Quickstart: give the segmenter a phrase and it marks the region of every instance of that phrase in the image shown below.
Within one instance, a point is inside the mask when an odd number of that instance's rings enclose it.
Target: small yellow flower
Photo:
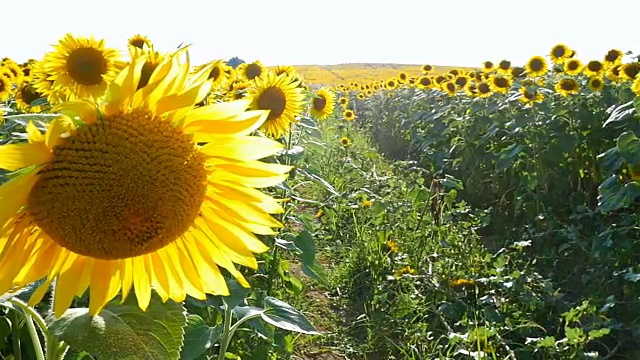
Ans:
[[[385,252],[398,253],[399,251],[399,247],[397,243],[393,240],[390,239],[385,242]]]
[[[316,218],[320,218],[324,216],[325,214],[323,209],[319,209],[315,215],[313,216]]]
[[[477,283],[473,280],[460,278],[461,279],[456,279],[452,281],[451,282],[451,286],[456,287],[458,287],[470,285],[474,285]]]
[[[373,205],[373,201],[369,200],[364,200],[362,204],[363,207],[371,207]]]
[[[351,140],[347,137],[342,137],[340,140],[341,145],[346,148],[347,147],[351,145]]]

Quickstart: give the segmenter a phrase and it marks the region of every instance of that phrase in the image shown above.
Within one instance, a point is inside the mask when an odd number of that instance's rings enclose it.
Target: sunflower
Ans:
[[[251,63],[243,63],[238,67],[237,72],[247,79],[252,80],[255,78],[260,76],[264,71],[264,67],[260,61],[255,61]]]
[[[448,73],[454,76],[455,77],[459,75],[463,72],[461,69],[453,69],[448,72]]]
[[[338,103],[343,106],[346,106],[348,102],[348,98],[346,97],[341,97],[338,99]]]
[[[598,76],[589,77],[588,86],[590,90],[598,92],[601,91],[604,87],[604,82],[602,78]]]
[[[43,105],[30,106],[33,102],[44,97],[44,95],[38,92],[31,83],[25,82],[18,87],[15,93],[15,101],[18,109],[24,112],[36,113],[40,112],[44,109]]]
[[[21,85],[24,80],[25,75],[24,74],[21,67],[12,60],[6,60],[2,62],[0,66],[5,68],[11,76],[11,80],[14,84],[19,85]]]
[[[310,114],[314,117],[320,120],[324,120],[328,118],[334,112],[335,106],[335,94],[330,90],[326,88],[320,88],[316,94],[316,97],[312,99],[311,104]]]
[[[360,100],[365,100],[365,94],[363,93],[358,93],[356,96],[357,99]]]
[[[424,65],[422,65],[421,69],[424,74],[428,74],[434,71],[434,66],[426,64]]]
[[[487,73],[492,72],[495,68],[493,62],[489,61],[485,61],[482,66],[482,70]]]
[[[351,145],[351,140],[347,137],[342,137],[340,140],[341,145],[346,148],[347,147]]]
[[[562,44],[559,44],[554,46],[551,50],[550,55],[552,61],[556,64],[562,64],[566,61],[565,60],[569,58],[572,52],[566,45]]]
[[[547,62],[543,57],[539,56],[534,56],[529,60],[525,66],[528,77],[533,77],[542,76],[546,74],[548,69]]]
[[[622,67],[620,72],[623,78],[629,80],[634,80],[640,72],[640,62],[634,62],[632,63],[624,64]]]
[[[298,86],[302,86],[302,79],[293,66],[287,65],[277,65],[272,71],[278,76],[285,74],[289,75],[289,79],[293,82],[298,82]],[[352,90],[356,90],[358,84],[353,82],[352,86]]]
[[[108,83],[116,76],[115,62],[119,57],[118,51],[104,47],[104,40],[96,41],[93,37],[87,38],[76,38],[68,33],[58,44],[54,46],[55,50],[46,54],[43,60],[43,67],[51,76],[54,86],[59,86],[64,96],[70,100],[84,98],[99,98],[104,94]]]
[[[219,89],[223,87],[226,83],[228,79],[228,75],[226,71],[228,69],[228,65],[222,60],[216,60],[199,66],[195,68],[195,72],[199,72],[202,68],[209,68],[211,69],[208,75],[208,79],[211,80],[213,89]]]
[[[297,123],[296,117],[302,113],[305,104],[304,99],[304,95],[297,82],[291,80],[291,76],[285,73],[277,76],[273,73],[267,73],[262,76],[255,79],[255,86],[249,91],[249,96],[252,100],[251,104],[251,108],[257,110],[269,110],[268,116],[261,129],[266,135],[277,139],[289,131],[292,123]]]
[[[535,103],[541,102],[544,98],[544,96],[536,89],[528,89],[527,87],[523,87],[519,89],[521,96],[518,100],[526,104]]]
[[[403,84],[408,82],[408,75],[404,72],[400,72],[397,77],[399,83]]]
[[[395,78],[391,78],[385,81],[385,88],[388,90],[392,90],[398,87],[398,80]]]
[[[604,58],[604,63],[605,63],[607,67],[622,63],[623,52],[620,50],[616,49],[612,49],[607,52],[607,53]]]
[[[594,76],[600,76],[604,71],[604,66],[600,61],[596,60],[591,60],[593,61],[590,61],[584,66],[583,71],[586,75],[591,77]]]
[[[507,60],[502,60],[498,65],[497,70],[501,73],[507,75],[509,75],[511,72],[511,62]]]
[[[46,96],[48,103],[52,105],[58,104],[59,102],[63,101],[65,95],[60,85],[56,85],[52,79],[51,81],[52,75],[43,66],[43,62],[35,63],[31,72],[32,78],[31,83],[36,91]]]
[[[478,95],[477,86],[474,82],[470,82],[465,88],[465,92],[468,96],[473,97],[479,96]]]
[[[140,71],[140,79],[138,83],[138,89],[139,89],[148,85],[150,77],[159,65],[164,61],[166,56],[172,56],[170,55],[161,54],[155,51],[152,46],[144,50],[139,49],[141,48],[131,46],[130,49],[130,55],[132,59],[136,59],[144,57],[144,63]]]
[[[564,96],[568,96],[571,94],[577,94],[579,91],[579,85],[575,79],[571,78],[562,78],[555,86],[556,92]]]
[[[469,78],[466,76],[463,75],[456,77],[455,81],[454,79],[456,85],[461,89],[464,89],[469,82]]]
[[[258,161],[282,150],[282,145],[263,137],[248,136],[267,118],[264,111],[246,111],[248,100],[193,108],[210,89],[206,70],[188,79],[189,61],[180,62],[178,57],[171,57],[155,70],[147,87],[137,90],[142,59],[137,59],[117,77],[108,90],[107,103],[84,99],[63,104],[59,109],[64,113],[50,123],[44,136],[31,122],[27,127],[29,143],[0,145],[0,166],[10,171],[22,169],[21,174],[1,185],[0,239],[0,293],[24,286],[40,279],[46,279],[30,298],[30,304],[38,304],[54,280],[53,311],[58,317],[69,307],[73,299],[89,289],[89,315],[95,315],[121,291],[124,300],[133,287],[140,309],[148,308],[152,286],[163,300],[183,301],[187,295],[202,300],[208,294],[228,295],[229,291],[220,269],[224,268],[245,287],[250,286],[235,264],[257,269],[255,254],[269,250],[254,234],[273,234],[273,229],[282,225],[269,214],[283,212],[278,202],[256,189],[275,185],[286,179],[290,167]]]
[[[433,84],[432,78],[429,76],[423,76],[419,78],[417,82],[417,87],[423,89],[425,89],[430,88]]]
[[[502,93],[506,94],[509,90],[511,87],[512,83],[511,79],[507,77],[496,75],[490,78],[489,84],[493,92]]]
[[[513,78],[520,78],[524,76],[525,72],[526,69],[522,67],[512,67],[510,73],[512,77]]]
[[[564,65],[564,72],[569,75],[578,75],[582,72],[583,68],[583,66],[580,60],[578,59],[566,59]]]
[[[476,94],[476,96],[481,97],[488,97],[492,93],[492,89],[489,83],[483,81],[478,83],[475,88]]]
[[[455,83],[448,81],[446,82],[445,82],[440,85],[440,89],[448,95],[450,96],[454,96],[456,93],[457,88]]]
[[[348,109],[343,112],[343,118],[348,121],[352,121],[356,118],[355,113],[353,110],[348,110]]]
[[[248,91],[251,87],[251,83],[247,81],[237,81],[233,82],[231,93],[231,97],[233,100],[237,100],[245,98],[248,96]]]
[[[128,39],[128,45],[136,48],[141,49],[150,48],[152,45],[150,40],[145,36],[138,34],[137,34],[132,37]]]
[[[609,80],[617,82],[621,80],[621,76],[620,72],[622,69],[623,64],[616,64],[612,66],[606,71],[606,76]]]
[[[434,82],[439,85],[448,80],[449,79],[445,76],[443,75],[439,75],[435,77]]]
[[[12,86],[11,81],[8,76],[2,76],[0,73],[0,101],[5,101],[9,99],[11,95],[12,91]]]

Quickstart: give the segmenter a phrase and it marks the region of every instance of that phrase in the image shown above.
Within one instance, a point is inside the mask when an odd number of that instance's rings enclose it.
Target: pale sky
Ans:
[[[4,0],[2,4],[2,34],[0,38],[0,57],[8,56],[20,62],[30,58],[39,58],[67,33],[105,39],[108,46],[124,50],[127,39],[138,32],[151,38],[158,50],[171,51],[183,42],[192,44],[190,54],[194,65],[217,59],[227,59],[236,55],[246,61],[260,60],[267,65],[335,64],[356,62],[479,66],[485,60],[499,61],[505,58],[520,66],[533,55],[546,55],[554,44],[563,43],[576,50],[581,60],[601,59],[606,51],[612,48],[640,53],[638,34],[640,0],[585,1],[571,0],[430,0],[314,0],[241,0],[237,1],[195,0],[159,1],[139,0],[106,0],[93,2],[86,0],[32,0],[28,1]]]

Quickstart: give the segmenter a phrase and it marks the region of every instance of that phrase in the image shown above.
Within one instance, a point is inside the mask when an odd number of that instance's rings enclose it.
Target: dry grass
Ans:
[[[396,76],[401,72],[405,72],[410,76],[419,76],[422,74],[421,69],[422,64],[393,64],[371,63],[349,63],[351,64],[328,65],[294,65],[294,67],[303,77],[309,84],[322,85],[334,85],[352,82],[364,83],[376,80],[384,80]],[[443,73],[455,68],[451,66],[436,66],[435,73]]]

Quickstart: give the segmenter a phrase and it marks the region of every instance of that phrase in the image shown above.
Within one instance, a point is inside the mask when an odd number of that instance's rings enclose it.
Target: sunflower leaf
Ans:
[[[261,315],[263,320],[272,325],[282,329],[306,334],[319,335],[321,334],[309,321],[302,313],[285,302],[273,297],[266,297],[264,300],[264,311]]]
[[[182,349],[180,359],[183,360],[197,359],[213,346],[220,338],[222,334],[222,326],[218,325],[213,327],[208,326],[200,316],[194,315],[189,315],[187,318],[187,324],[185,328],[184,345]]]
[[[73,308],[68,310],[59,319],[51,315],[47,318],[48,327],[51,334],[60,340],[64,341],[72,348],[79,351],[85,351],[98,358],[113,359],[142,359],[157,360],[179,359],[181,350],[184,340],[184,327],[187,322],[185,311],[181,304],[171,301],[163,302],[155,292],[146,311],[142,311],[138,306],[135,296],[130,296],[122,303],[117,299],[109,303],[98,315],[91,317],[86,308]]]

